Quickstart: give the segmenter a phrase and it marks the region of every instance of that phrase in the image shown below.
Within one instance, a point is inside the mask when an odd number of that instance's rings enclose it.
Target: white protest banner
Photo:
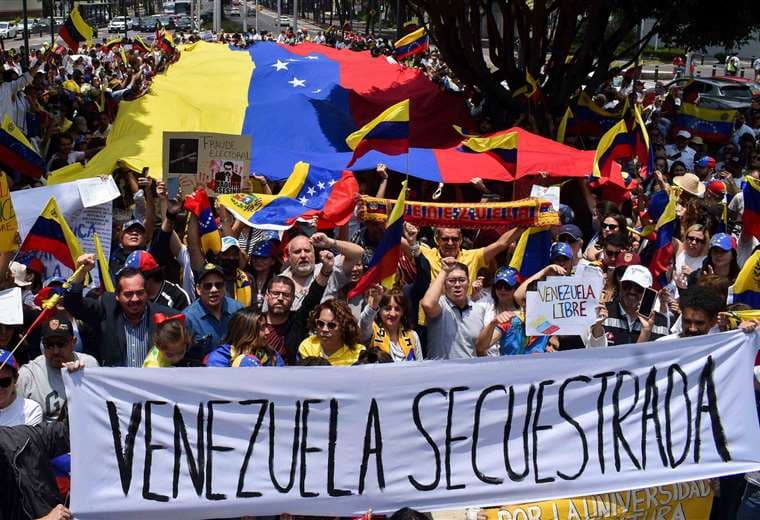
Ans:
[[[212,195],[243,192],[243,185],[248,182],[250,169],[250,156],[252,141],[251,135],[239,135],[202,132],[163,132],[163,179],[167,181],[178,177],[180,186],[188,193],[198,184],[203,184]],[[190,180],[190,186],[185,185]]]
[[[350,516],[368,511],[389,512],[405,506],[430,510],[530,502],[598,494],[760,470],[760,433],[754,399],[752,368],[760,335],[735,332],[677,340],[530,356],[337,367],[140,369],[136,368],[94,368],[64,376],[69,405],[72,464],[72,510],[79,519],[183,519],[288,513],[313,515]]]
[[[571,276],[553,276],[538,282],[536,291],[528,291],[526,301],[526,336],[550,335],[583,335],[596,319],[596,309],[603,286],[603,278],[600,271],[595,269],[586,269],[581,275]]]
[[[0,323],[7,325],[19,325],[23,324],[22,291],[20,287],[15,287],[0,291]]]
[[[88,180],[67,183],[10,192],[16,211],[20,235],[22,243],[36,221],[45,205],[51,197],[55,197],[60,209],[80,243],[84,252],[95,253],[93,236],[97,231],[103,245],[106,258],[110,257],[110,251],[112,232],[112,202],[108,202],[90,207],[84,208],[78,187],[81,182],[86,184]],[[71,270],[59,262],[48,253],[41,252],[34,254],[45,264],[47,276],[60,276],[67,277],[71,274]],[[91,273],[95,285],[99,285],[99,272],[95,268]],[[109,189],[101,184],[99,189],[104,190]]]

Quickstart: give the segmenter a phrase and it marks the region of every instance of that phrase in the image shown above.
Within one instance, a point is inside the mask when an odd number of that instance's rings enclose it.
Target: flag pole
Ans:
[[[57,305],[61,297],[59,294],[54,294],[43,306],[43,310],[29,327],[9,354],[14,355],[15,353],[35,328],[49,315],[51,310]],[[66,289],[70,288],[77,276],[83,272],[84,265],[80,265],[64,283],[62,288]],[[0,371],[6,365],[7,359],[0,365]]]

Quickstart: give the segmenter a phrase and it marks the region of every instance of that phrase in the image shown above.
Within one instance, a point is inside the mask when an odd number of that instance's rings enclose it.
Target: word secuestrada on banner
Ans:
[[[527,226],[545,227],[559,224],[559,216],[549,200],[530,198],[511,202],[487,203],[434,203],[406,201],[405,205],[404,220],[418,226],[446,226],[460,228],[485,228]],[[395,202],[394,200],[362,196],[357,206],[359,219],[368,220],[384,220],[389,216]]]

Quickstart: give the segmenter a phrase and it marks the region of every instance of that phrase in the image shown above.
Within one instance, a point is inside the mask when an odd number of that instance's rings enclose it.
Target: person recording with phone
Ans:
[[[597,323],[592,329],[592,333],[596,338],[602,334],[606,335],[608,345],[618,345],[631,343],[651,341],[669,334],[667,317],[663,314],[653,310],[658,292],[651,288],[653,280],[650,271],[641,264],[641,259],[637,253],[626,252],[621,254],[615,265],[615,269],[624,270],[622,274],[619,289],[615,298],[606,304],[607,316],[603,323]]]

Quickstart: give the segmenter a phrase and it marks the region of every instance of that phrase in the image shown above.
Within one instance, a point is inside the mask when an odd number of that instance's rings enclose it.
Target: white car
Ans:
[[[0,38],[5,39],[15,39],[18,30],[16,24],[12,22],[4,21],[0,21]]]
[[[118,16],[113,18],[109,23],[108,28],[108,33],[115,33],[124,32],[126,23],[126,30],[131,30],[133,27],[133,23],[130,18],[126,18],[122,16]]]

